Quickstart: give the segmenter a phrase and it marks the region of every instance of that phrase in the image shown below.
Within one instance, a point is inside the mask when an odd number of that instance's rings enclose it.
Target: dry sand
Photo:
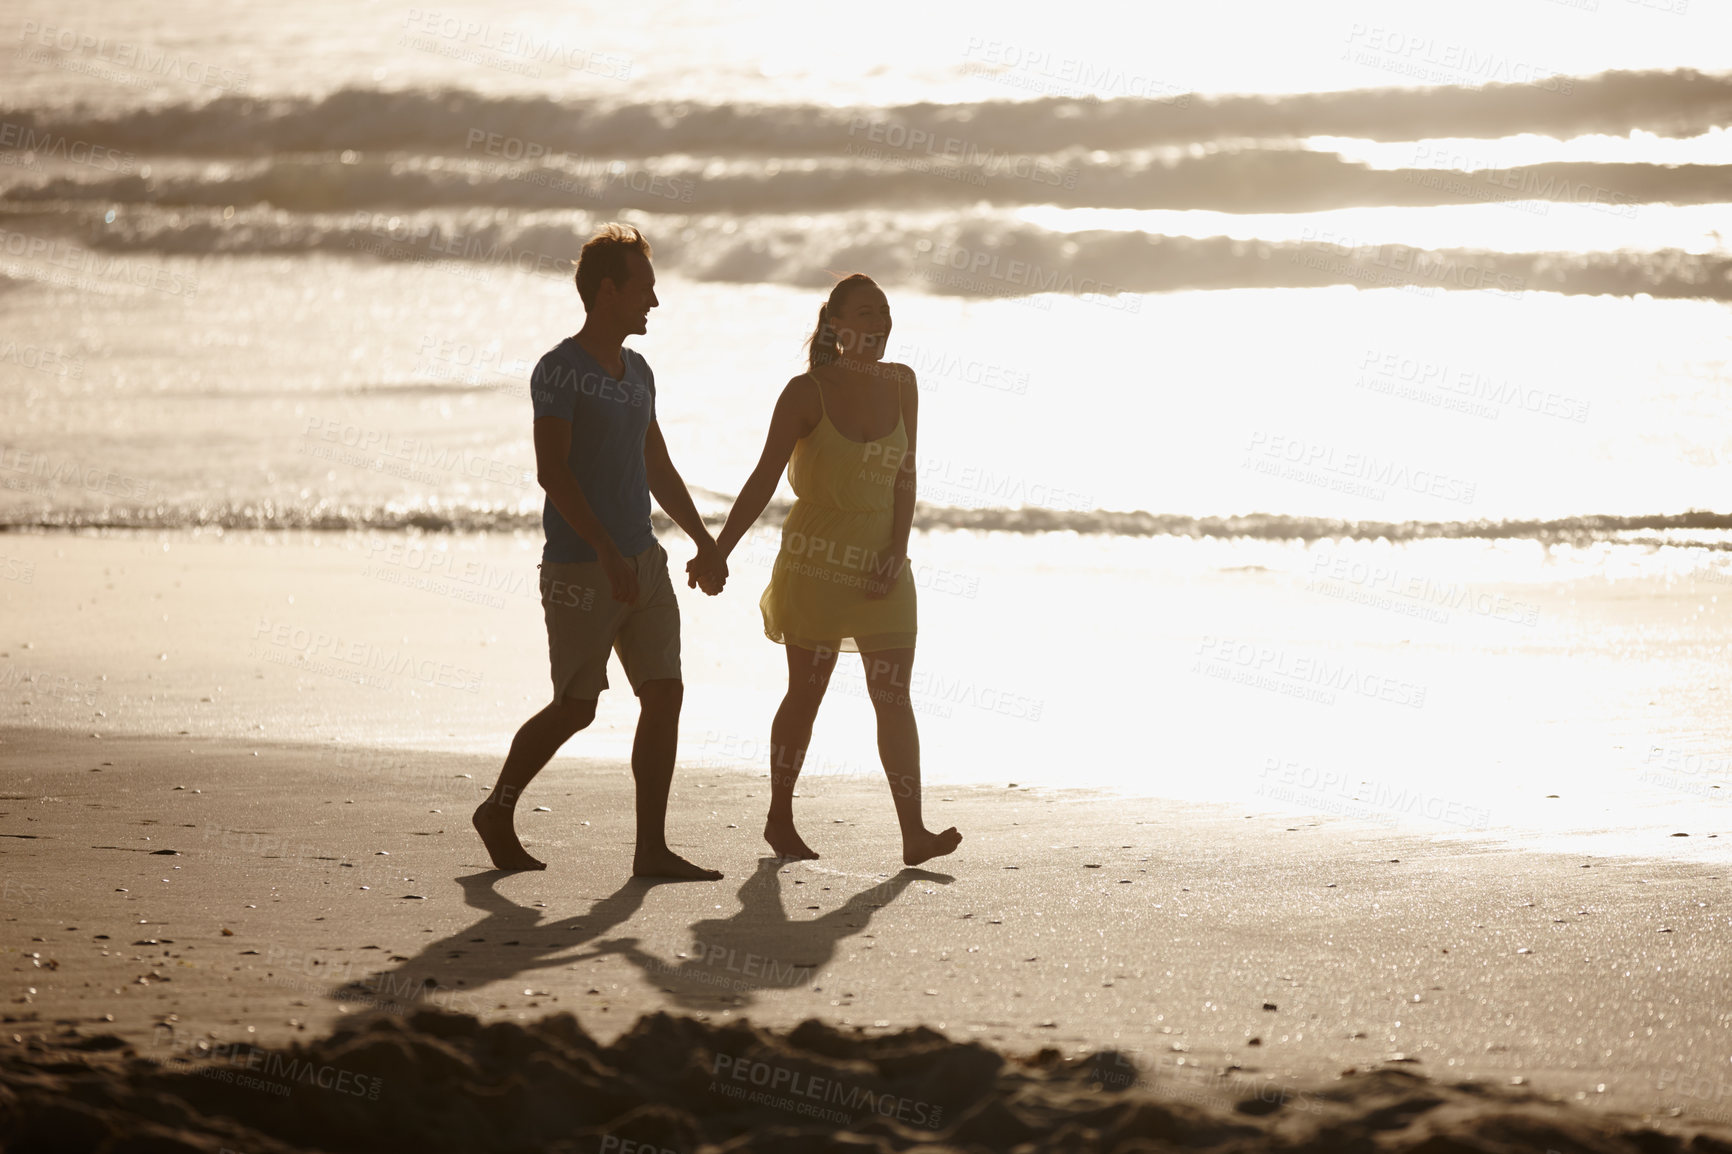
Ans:
[[[1106,1151],[1135,1154],[1174,1150],[1343,1152],[1669,1154],[1730,1151],[1732,1145],[1701,1130],[1688,1136],[1550,1101],[1531,1091],[1489,1090],[1466,1082],[1445,1086],[1401,1070],[1354,1072],[1305,1094],[1251,1093],[1226,1110],[1176,1101],[1172,1094],[1105,1083],[1127,1060],[1112,1050],[1069,1061],[1051,1048],[1016,1059],[921,1028],[871,1038],[811,1020],[784,1034],[654,1013],[604,1048],[567,1012],[523,1026],[424,1009],[405,1021],[388,1015],[357,1020],[310,1044],[268,1050],[245,1043],[193,1049],[183,1068],[140,1057],[106,1034],[0,1052],[0,1138],[9,1150],[97,1151],[101,1154],[189,1154],[193,1151],[496,1151],[811,1154]]]
[[[1524,1093],[1677,1126],[1723,1123],[1732,1104],[1724,879],[1718,866],[1554,855],[1356,832],[1342,825],[1079,793],[948,787],[929,794],[929,820],[966,831],[962,850],[924,870],[899,870],[892,810],[882,782],[816,783],[798,802],[806,836],[825,856],[801,865],[766,860],[758,831],[768,783],[738,772],[684,769],[676,779],[669,835],[678,851],[728,873],[721,883],[651,885],[630,880],[630,775],[623,765],[559,758],[526,797],[521,830],[547,872],[506,875],[491,871],[467,816],[497,768],[487,757],[188,738],[96,738],[66,731],[0,730],[7,789],[0,820],[11,1086],[118,1059],[95,1048],[68,1062],[55,1045],[105,1034],[132,1048],[147,1081],[208,1044],[234,1070],[238,1045],[304,1044],[371,1014],[428,1008],[521,1024],[566,1011],[565,1050],[614,1045],[642,1014],[672,1010],[698,1020],[645,1023],[627,1058],[589,1055],[603,1067],[661,1080],[662,1091],[615,1087],[602,1113],[553,1122],[620,1137],[619,1115],[635,1100],[676,1102],[690,1063],[749,1057],[755,1046],[848,1056],[821,1026],[783,1042],[747,1038],[737,1023],[785,1030],[812,1018],[871,1036],[921,1028],[1025,1056],[1047,1046],[1071,1063],[1059,1082],[1137,1083],[1166,1102],[1221,1111],[1252,1098],[1303,1128],[1385,1109],[1407,1143],[1442,1115],[1410,1104],[1433,1095],[1472,1116],[1477,1092],[1438,1090],[1455,1082]],[[878,1068],[885,1092],[948,1103],[949,1118],[1047,1093],[1037,1086],[966,1089],[920,1063]],[[426,1092],[423,1075],[341,1039],[320,1042],[319,1061]],[[713,1099],[666,1123],[669,1149],[727,1138],[747,1115],[712,1124]],[[1088,1123],[1122,1137],[1153,1132],[1116,1114]],[[267,1090],[248,1094],[266,1133],[278,1100]],[[354,1099],[339,1110],[373,1121],[399,1116]],[[955,1049],[958,1070],[991,1060],[975,1049]],[[950,1051],[924,1032],[895,1045]],[[706,1038],[658,1052],[653,1038]],[[531,1034],[487,1034],[509,1050]]]

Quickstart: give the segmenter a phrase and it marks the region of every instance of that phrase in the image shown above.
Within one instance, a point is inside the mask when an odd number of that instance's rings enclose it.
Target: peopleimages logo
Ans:
[[[532,274],[570,275],[571,267],[569,256],[551,254],[502,242],[490,231],[466,233],[446,229],[430,218],[413,219],[360,209],[351,214],[349,226],[355,235],[350,238],[350,247],[357,247],[362,235],[370,235],[383,243],[362,250],[391,259],[467,261]]]
[[[962,55],[971,63],[967,71],[986,79],[1051,95],[1099,100],[1120,97],[1140,98],[1183,108],[1190,105],[1190,91],[1183,86],[1112,62],[1061,55],[1050,48],[970,35]]]
[[[884,148],[863,149],[851,143],[849,153],[873,159],[892,159],[897,151],[908,154],[907,159],[922,159],[951,165],[981,179],[972,183],[984,183],[984,177],[1023,179],[1055,187],[1075,188],[1078,172],[1075,167],[1059,168],[1043,157],[1009,153],[989,147],[982,147],[968,140],[893,121],[858,116],[851,119],[849,137],[862,136],[869,143]]]
[[[28,344],[21,345],[14,340],[0,340],[0,364],[9,364],[54,376],[65,377],[81,377],[84,373],[84,361],[78,357],[68,357],[56,350]]]
[[[486,171],[505,174],[503,179],[593,198],[624,188],[661,199],[692,203],[697,183],[648,170],[628,168],[623,162],[596,157],[574,156],[541,142],[473,127],[466,133],[465,150],[496,158],[502,163],[486,166]],[[536,162],[560,167],[521,167]]]
[[[75,164],[127,175],[133,173],[135,154],[46,131],[39,132],[30,126],[9,121],[0,121],[0,149],[12,150],[29,155],[32,162],[53,161]]]
[[[1417,709],[1424,707],[1428,687],[1332,660],[1325,656],[1294,655],[1271,645],[1212,636],[1204,636],[1197,645],[1192,671],[1257,688],[1267,689],[1326,704],[1334,704],[1336,692]]]
[[[1397,351],[1369,347],[1362,353],[1354,386],[1496,421],[1502,411],[1517,411],[1579,423],[1587,422],[1591,406],[1587,400],[1520,383],[1473,366],[1456,366]]]
[[[916,258],[967,279],[948,283],[1002,286],[1003,290],[1036,294],[1055,293],[1076,295],[1086,299],[1105,298],[1104,303],[1129,312],[1140,312],[1140,298],[1117,285],[1064,269],[1046,268],[1036,263],[998,252],[923,239],[915,243]]]
[[[45,493],[59,487],[80,488],[87,492],[140,500],[149,499],[155,488],[155,483],[149,480],[115,472],[103,466],[22,450],[14,446],[0,445],[0,488],[15,489]]]
[[[1528,84],[1567,96],[1573,92],[1574,79],[1553,69],[1470,44],[1439,39],[1424,33],[1352,22],[1345,40],[1351,45],[1342,58],[1388,71],[1429,80],[1467,80],[1475,84]]]
[[[792,988],[809,984],[817,973],[814,966],[782,961],[772,956],[743,951],[731,946],[694,941],[689,959],[678,965],[659,958],[651,960],[653,968],[713,984],[727,985],[738,990],[777,987]],[[718,969],[721,973],[705,972]]]
[[[1277,757],[1265,757],[1257,795],[1327,813],[1376,820],[1400,816],[1421,817],[1436,822],[1483,830],[1491,823],[1487,808],[1469,805],[1458,799],[1430,794],[1416,784],[1385,782]]]
[[[363,426],[340,420],[309,416],[304,418],[302,453],[378,472],[386,472],[424,483],[436,483],[442,474],[533,490],[537,484],[534,473],[514,462],[498,460],[466,450],[432,446],[424,440],[404,437],[392,430]]]
[[[126,256],[103,255],[69,242],[0,228],[0,253],[7,257],[38,261],[50,268],[39,273],[22,266],[14,266],[6,270],[12,275],[86,291],[98,284],[119,283],[189,298],[197,297],[197,279]]]
[[[207,1060],[212,1063],[195,1071],[202,1077],[287,1097],[296,1084],[375,1101],[379,1100],[383,1084],[382,1078],[327,1064],[314,1062],[309,1057],[266,1050],[250,1042],[188,1043],[172,1038],[172,1026],[158,1024],[155,1033],[156,1049],[166,1046],[181,1051],[183,1058]]]
[[[21,52],[31,52],[33,47],[56,50],[62,54],[58,62],[69,70],[88,71],[101,75],[116,68],[145,75],[170,78],[226,91],[243,92],[251,80],[249,73],[202,62],[144,44],[116,39],[81,28],[41,24],[34,20],[24,20],[20,32]]]
[[[406,32],[397,44],[459,60],[540,78],[539,65],[546,64],[576,72],[584,72],[611,79],[628,80],[633,68],[632,58],[595,51],[529,30],[470,19],[452,12],[411,7],[404,22]]]
[[[294,663],[313,672],[326,673],[357,684],[384,687],[384,676],[407,678],[425,685],[478,693],[483,674],[458,666],[363,641],[350,640],[323,630],[260,618],[256,627],[250,657],[282,663]]]
[[[1411,467],[1407,463],[1364,452],[1339,450],[1336,446],[1263,430],[1253,430],[1242,467],[1281,478],[1306,482],[1352,494],[1384,500],[1391,488],[1472,505],[1478,483],[1428,469]]]
[[[760,1093],[751,1096],[754,1101],[803,1113],[817,1114],[821,1110],[835,1121],[849,1122],[855,1114],[865,1112],[913,1126],[934,1129],[942,1125],[943,1108],[926,1102],[869,1089],[781,1064],[717,1054],[713,1056],[711,1089],[723,1092],[745,1091],[747,1086],[757,1087]],[[730,1081],[741,1085],[729,1086]]]
[[[1353,553],[1337,552],[1324,545],[1315,551],[1310,571],[1312,578],[1305,589],[1382,608],[1393,608],[1447,624],[1451,610],[1526,626],[1538,625],[1539,605],[1514,599],[1506,593],[1404,571],[1400,567],[1382,560],[1367,560]]]

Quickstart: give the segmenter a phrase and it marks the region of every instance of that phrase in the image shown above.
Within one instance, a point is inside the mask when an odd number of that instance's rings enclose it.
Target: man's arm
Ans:
[[[671,460],[657,420],[651,420],[645,433],[644,454],[647,480],[651,492],[665,512],[701,548],[713,546],[714,541],[696,508],[684,482]]]
[[[571,440],[571,422],[563,418],[545,416],[534,419],[533,432],[538,482],[561,517],[595,551],[607,574],[614,599],[626,603],[635,602],[637,594],[636,576],[593,511],[568,465]]]
[[[687,487],[672,462],[657,420],[652,419],[646,430],[644,444],[646,476],[650,490],[663,509],[697,546],[697,554],[687,566],[688,587],[700,586],[707,595],[715,596],[722,591],[728,574],[725,559],[716,549],[716,545],[690,497]]]

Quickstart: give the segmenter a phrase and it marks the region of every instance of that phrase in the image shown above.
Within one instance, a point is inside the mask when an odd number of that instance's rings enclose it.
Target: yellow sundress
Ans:
[[[825,412],[812,432],[795,443],[787,473],[797,498],[783,525],[781,546],[760,603],[766,636],[774,642],[806,648],[861,652],[914,647],[916,634],[916,591],[910,567],[906,565],[888,594],[877,601],[866,597],[865,580],[884,571],[889,559],[893,530],[894,481],[907,451],[907,434],[902,416],[891,434],[867,443],[842,436]]]

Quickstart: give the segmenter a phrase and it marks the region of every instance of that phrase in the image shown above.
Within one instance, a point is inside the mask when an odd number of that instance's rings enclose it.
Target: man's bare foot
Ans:
[[[796,830],[791,818],[784,821],[773,818],[767,820],[763,835],[777,858],[816,860],[821,856],[805,843]]]
[[[904,838],[904,861],[906,866],[914,866],[932,858],[949,854],[954,851],[963,838],[954,826],[939,833],[932,833],[924,830],[913,838]]]
[[[515,832],[511,810],[489,800],[482,802],[472,816],[472,823],[480,835],[494,865],[497,869],[517,871],[546,869],[546,864],[530,855],[522,846]]]
[[[723,876],[722,872],[697,866],[669,850],[665,848],[654,851],[639,851],[634,855],[633,876],[643,878],[660,878],[680,880],[720,880]]]

